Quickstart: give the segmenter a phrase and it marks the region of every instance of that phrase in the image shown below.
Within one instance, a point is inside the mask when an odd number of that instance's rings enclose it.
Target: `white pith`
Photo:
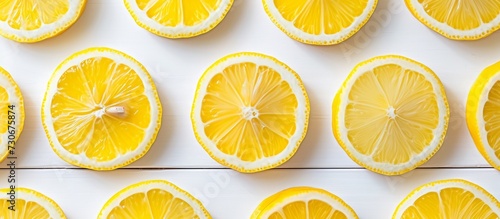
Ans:
[[[406,209],[414,204],[417,199],[426,194],[431,192],[435,192],[439,194],[441,190],[448,188],[460,188],[469,191],[475,195],[475,197],[480,199],[484,202],[491,207],[492,211],[498,215],[500,215],[500,207],[492,200],[493,199],[477,187],[465,182],[464,180],[448,180],[446,181],[439,181],[428,184],[421,188],[418,188],[411,193],[410,197],[409,197],[403,201],[394,214],[393,217],[398,219],[401,218]]]
[[[294,73],[290,72],[287,68],[275,62],[274,60],[256,55],[238,55],[230,58],[210,69],[205,74],[199,84],[196,97],[193,108],[193,112],[195,131],[199,136],[204,144],[212,155],[234,166],[243,170],[253,170],[267,167],[280,162],[289,157],[294,151],[298,142],[302,140],[308,114],[307,103],[307,97],[305,93],[302,89],[301,82],[296,78]],[[255,161],[250,162],[242,160],[235,155],[226,154],[219,150],[214,142],[207,137],[204,130],[205,125],[202,121],[201,116],[201,107],[203,99],[206,94],[207,87],[210,81],[215,75],[220,73],[229,66],[243,62],[249,62],[254,63],[258,66],[267,66],[274,70],[281,76],[282,80],[286,81],[289,85],[297,99],[298,104],[295,115],[296,123],[296,131],[289,139],[287,147],[280,153],[271,157],[264,157]]]
[[[38,194],[29,190],[23,188],[19,188],[15,190],[17,200],[23,200],[27,202],[32,202],[36,203],[41,206],[48,212],[51,217],[51,219],[61,219],[65,218],[63,214],[62,217],[58,209],[54,206],[52,202],[47,199],[47,198],[49,198],[44,196],[40,197],[41,194]],[[3,190],[2,188],[3,194],[0,198],[9,200],[10,198],[6,193],[10,191],[10,189],[6,188],[4,188]],[[7,211],[7,209],[2,209],[2,211]]]
[[[145,194],[149,191],[153,189],[158,189],[166,191],[171,194],[176,198],[183,200],[191,206],[196,214],[198,215],[200,219],[208,219],[201,207],[199,203],[195,201],[190,197],[186,196],[184,191],[181,192],[180,188],[176,188],[166,183],[156,182],[152,182],[137,186],[133,185],[124,189],[120,195],[114,198],[111,202],[107,203],[101,212],[98,218],[108,218],[109,213],[116,207],[119,206],[121,201],[126,198],[138,193],[145,193]]]
[[[165,26],[152,19],[147,16],[146,11],[141,10],[137,4],[136,0],[124,0],[129,7],[129,11],[133,17],[137,18],[139,22],[147,26],[148,27],[158,31],[163,34],[175,36],[176,35],[182,35],[193,34],[201,32],[214,26],[225,14],[228,9],[232,4],[232,0],[221,0],[219,5],[215,11],[211,11],[209,16],[199,24],[192,26],[187,26],[182,22],[176,26]]]
[[[440,144],[446,132],[447,118],[447,105],[445,99],[445,95],[441,90],[441,86],[439,81],[435,79],[433,75],[420,65],[399,58],[391,57],[392,58],[377,59],[358,67],[346,84],[340,96],[338,118],[336,126],[339,127],[340,137],[346,148],[352,156],[356,157],[360,162],[376,169],[382,170],[388,173],[394,173],[404,171],[410,169],[423,160],[427,159],[435,150]],[[365,73],[370,72],[377,66],[385,65],[387,64],[395,64],[400,66],[405,69],[409,69],[422,74],[432,86],[435,94],[438,107],[439,117],[437,126],[433,131],[434,136],[431,142],[420,154],[412,155],[411,159],[407,162],[398,164],[382,163],[374,161],[371,156],[362,154],[355,149],[348,137],[347,127],[345,125],[345,110],[349,103],[349,97],[350,90],[359,77]]]
[[[7,72],[0,68],[0,87],[3,87],[9,95],[8,104],[15,106],[13,110],[9,108],[9,111],[13,111],[15,116],[15,125],[9,125],[15,127],[15,134],[16,138],[14,140],[15,142],[20,135],[21,131],[20,129],[21,125],[24,121],[22,121],[21,114],[24,113],[22,107],[21,98],[23,97],[18,96],[18,91],[20,95],[19,89],[17,85],[12,83],[16,83],[8,76],[4,74],[7,74]],[[2,140],[0,144],[0,157],[2,157],[9,151],[8,144],[9,138],[8,138],[10,134],[8,133],[9,129],[7,129],[5,133],[1,133],[1,138]],[[3,122],[6,123],[1,125],[7,125],[8,120]],[[8,112],[0,112],[7,114],[8,119]],[[10,145],[15,147],[15,145]]]
[[[440,22],[426,13],[423,5],[418,2],[418,0],[410,0],[411,6],[415,9],[416,13],[426,21],[430,23],[430,25],[441,30],[447,34],[451,36],[472,37],[480,36],[488,32],[492,29],[500,25],[500,14],[494,19],[488,23],[482,23],[479,27],[469,30],[459,30],[452,27],[445,23]]]
[[[493,148],[489,144],[487,137],[488,132],[486,130],[486,124],[484,120],[484,116],[483,111],[484,111],[484,107],[489,98],[489,94],[496,82],[500,81],[500,71],[494,75],[494,76],[490,78],[488,82],[483,89],[478,101],[478,107],[476,116],[476,120],[478,124],[479,132],[482,144],[484,145],[484,150],[489,158],[489,160],[498,166],[500,166],[500,159],[498,159]]]
[[[79,164],[94,168],[111,168],[125,164],[139,155],[143,154],[159,127],[158,119],[160,115],[158,105],[160,104],[156,98],[156,90],[152,86],[147,72],[144,72],[140,65],[136,61],[124,56],[109,49],[97,49],[72,57],[72,59],[59,66],[49,82],[49,83],[43,107],[43,121],[46,126],[48,136],[56,153],[65,158]],[[54,127],[51,112],[52,100],[57,91],[57,85],[59,80],[66,70],[73,66],[78,65],[84,60],[96,57],[106,57],[112,59],[115,63],[126,65],[136,72],[143,83],[144,89],[144,95],[148,98],[150,106],[150,122],[148,127],[144,130],[145,134],[143,140],[135,150],[125,154],[118,155],[115,159],[107,161],[99,161],[91,159],[85,155],[85,152],[78,154],[71,153],[65,149],[58,140]]]
[[[352,219],[357,218],[356,215],[353,215],[351,210],[344,204],[340,202],[325,194],[317,192],[310,192],[306,193],[302,193],[289,197],[285,201],[278,203],[274,203],[271,209],[264,211],[266,212],[258,217],[261,218],[268,218],[276,212],[280,212],[282,216],[284,216],[283,212],[283,208],[287,205],[294,202],[305,202],[307,206],[308,201],[318,200],[326,203],[332,207],[332,210],[327,218],[330,218],[334,211],[338,211],[342,212],[348,219]]]
[[[339,32],[332,34],[328,34],[322,33],[318,35],[308,33],[294,26],[292,22],[289,21],[284,18],[276,7],[273,0],[264,0],[265,4],[269,12],[274,20],[284,29],[290,34],[295,37],[304,40],[308,42],[335,42],[343,40],[344,38],[353,33],[352,32],[361,27],[361,26],[370,15],[370,13],[376,5],[376,0],[368,0],[367,5],[361,15],[354,19],[350,26],[346,27]]]
[[[64,30],[64,27],[68,26],[72,22],[82,9],[84,7],[83,0],[67,0],[69,4],[68,11],[61,18],[54,22],[50,24],[42,24],[39,29],[31,30],[21,30],[15,29],[11,27],[5,21],[0,21],[0,31],[5,33],[7,35],[12,35],[19,38],[24,40],[29,39],[37,39],[54,32],[58,32]]]

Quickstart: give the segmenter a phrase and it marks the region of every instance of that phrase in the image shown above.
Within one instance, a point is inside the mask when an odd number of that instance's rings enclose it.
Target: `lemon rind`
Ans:
[[[417,2],[419,0],[405,0],[406,5],[407,7],[413,15],[415,17],[424,25],[445,37],[449,39],[456,40],[478,40],[486,37],[490,35],[496,31],[500,29],[500,14],[498,14],[496,18],[487,24],[483,24],[476,28],[469,30],[458,30],[450,26],[440,22],[426,13],[421,4]]]
[[[451,187],[460,188],[467,190],[473,193],[476,197],[480,199],[484,202],[491,207],[492,211],[499,215],[500,215],[500,202],[490,193],[480,186],[471,182],[461,179],[447,179],[445,180],[440,180],[432,182],[422,185],[415,189],[400,202],[396,208],[393,214],[392,219],[400,219],[405,210],[409,207],[414,204],[415,201],[423,195],[431,192],[435,192],[439,193],[442,189]]]
[[[194,210],[197,215],[200,216],[200,219],[211,219],[210,215],[201,202],[189,193],[170,182],[163,180],[149,180],[133,184],[126,187],[115,194],[104,204],[97,217],[99,219],[103,219],[108,218],[109,213],[114,207],[119,206],[120,202],[125,198],[137,193],[141,193],[146,192],[152,189],[161,189],[166,191],[173,195],[174,197],[182,200],[189,204]]]
[[[250,52],[242,52],[228,55],[220,59],[210,66],[204,73],[199,80],[196,90],[191,113],[191,120],[196,139],[212,159],[223,165],[240,172],[247,173],[253,173],[258,172],[276,167],[286,162],[295,154],[306,135],[308,126],[310,109],[309,100],[305,88],[299,75],[284,63],[270,56],[258,53]],[[279,73],[283,80],[288,82],[299,103],[295,114],[297,123],[296,131],[289,140],[289,145],[280,153],[270,158],[263,158],[259,160],[251,162],[242,161],[235,156],[222,153],[216,146],[204,133],[204,125],[201,118],[201,102],[206,93],[206,88],[212,77],[230,65],[242,62],[253,62],[259,65],[267,66]]]
[[[140,9],[134,0],[124,0],[124,3],[128,11],[137,25],[144,29],[145,29],[152,33],[162,37],[170,38],[174,39],[181,38],[188,38],[198,36],[208,32],[215,28],[225,17],[231,8],[233,4],[234,0],[222,0],[219,6],[216,11],[211,13],[209,17],[200,24],[193,26],[187,26],[182,23],[174,27],[165,26],[148,17],[145,12]]]
[[[130,164],[136,161],[142,157],[148,152],[155,140],[161,126],[162,112],[162,106],[153,80],[144,66],[131,56],[117,50],[103,47],[95,47],[79,51],[63,61],[56,69],[52,75],[47,86],[47,90],[43,99],[41,112],[43,127],[50,144],[54,152],[63,160],[73,165],[94,170],[113,170]],[[77,155],[71,153],[64,149],[64,148],[57,139],[55,131],[52,123],[51,108],[52,99],[57,90],[57,83],[64,72],[72,66],[80,64],[85,59],[96,57],[108,57],[118,63],[122,63],[134,70],[144,83],[145,90],[144,93],[150,102],[151,110],[151,123],[145,130],[145,140],[138,146],[136,150],[124,155],[120,155],[116,158],[112,160],[104,162],[100,162],[87,158],[84,153]]]
[[[87,0],[68,0],[69,4],[69,8],[67,13],[61,18],[57,21],[53,23],[49,24],[43,24],[39,29],[33,30],[18,30],[13,28],[9,26],[6,22],[0,21],[0,35],[11,40],[23,43],[33,43],[45,40],[46,39],[54,37],[61,34],[73,25],[77,21],[84,11]]]
[[[273,0],[262,0],[263,7],[266,13],[273,23],[283,32],[291,38],[302,43],[313,45],[333,45],[338,44],[348,39],[358,32],[369,20],[373,14],[375,10],[379,0],[368,0],[368,3],[362,14],[358,17],[355,20],[349,27],[343,29],[341,32],[333,34],[326,34],[316,35],[305,32],[297,28],[289,21],[283,18],[278,10],[274,5]]]
[[[400,175],[410,171],[425,163],[435,155],[442,145],[447,131],[449,120],[449,106],[444,88],[438,76],[428,67],[416,61],[402,56],[394,55],[376,56],[375,57],[360,63],[353,69],[346,79],[337,93],[333,102],[332,111],[333,115],[332,122],[334,136],[341,147],[354,162],[363,167],[374,172],[385,175]],[[398,64],[404,68],[413,70],[421,74],[432,84],[437,101],[440,117],[438,126],[434,131],[434,138],[431,143],[425,148],[423,152],[418,155],[413,157],[409,162],[402,164],[393,164],[377,163],[369,156],[359,153],[352,145],[348,139],[347,132],[341,133],[341,130],[346,130],[343,115],[347,106],[348,98],[347,96],[349,92],[345,92],[346,89],[352,87],[357,78],[366,72],[371,70],[375,67],[384,64],[389,64],[391,63]]]

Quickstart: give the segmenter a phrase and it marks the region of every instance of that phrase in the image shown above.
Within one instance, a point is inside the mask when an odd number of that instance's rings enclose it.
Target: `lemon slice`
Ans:
[[[53,200],[46,196],[36,191],[30,189],[24,188],[16,188],[14,191],[9,188],[1,188],[0,192],[2,195],[0,198],[0,218],[5,219],[52,219],[66,219],[66,218],[62,210]],[[11,200],[15,198],[14,206],[12,205]],[[10,210],[12,209],[16,211]]]
[[[466,120],[471,135],[479,151],[492,166],[499,170],[500,170],[500,130],[498,125],[500,112],[500,62],[488,67],[478,76],[472,87],[468,96],[466,110]]]
[[[451,219],[474,218],[489,219],[500,218],[500,203],[488,192],[479,186],[468,181],[457,179],[449,179],[432,182],[421,186],[410,193],[397,207],[393,215],[392,219],[425,219],[430,218]]]
[[[16,143],[18,138],[23,130],[25,117],[23,97],[19,88],[11,76],[7,71],[0,67],[0,120],[5,124],[0,124],[0,163],[10,154],[15,157]]]
[[[252,214],[251,219],[332,219],[357,219],[358,217],[352,208],[343,201],[343,200],[331,193],[322,189],[307,187],[293,187],[279,192],[269,197],[262,201]]]
[[[368,169],[381,174],[390,175],[402,174],[415,168],[430,159],[439,149],[444,139],[448,124],[449,116],[449,110],[444,88],[437,76],[427,67],[422,64],[407,58],[399,56],[390,55],[372,58],[357,65],[347,78],[338,92],[333,103],[333,128],[335,137],[341,146],[356,163]]]
[[[340,1],[308,0],[262,0],[266,12],[274,24],[290,37],[303,43],[318,45],[328,45],[341,43],[349,38],[361,29],[361,28],[369,19],[375,10],[378,0],[362,0]]]
[[[105,204],[98,215],[97,219],[122,219],[135,218],[139,219],[168,218],[177,218],[182,219],[186,218],[207,219],[211,219],[211,217],[200,201],[195,198],[187,192],[181,189],[172,183],[162,180],[150,180],[128,186],[111,197]]]
[[[127,9],[137,24],[141,27],[159,36],[170,38],[188,38],[203,34],[215,28],[223,19],[231,8],[234,0],[192,0],[188,1],[184,0],[177,1],[165,0],[124,0]]]
[[[53,37],[63,32],[71,26],[79,18],[83,11],[87,0],[52,0],[48,1],[32,0],[2,0],[0,3],[0,35],[12,40],[20,42],[31,43],[41,41],[48,38]]]
[[[282,164],[293,156],[306,134],[310,109],[307,94],[299,76],[291,69],[283,63],[271,57],[262,54],[245,52],[229,55],[219,60],[210,67],[206,71],[200,79],[196,91],[191,116],[194,131],[198,141],[213,159],[224,165],[241,172],[256,172],[272,168]]]
[[[115,169],[129,164],[140,158],[149,150],[155,139],[161,125],[162,107],[155,86],[147,70],[137,61],[131,57],[119,51],[107,48],[90,48],[74,54],[59,65],[49,81],[42,107],[42,120],[45,131],[53,150],[64,160],[74,165],[96,170],[106,170]]]
[[[475,40],[483,38],[500,29],[500,1],[496,0],[428,0],[424,1],[420,0],[405,0],[407,6],[413,15],[422,23],[433,30],[450,39],[459,40]]]

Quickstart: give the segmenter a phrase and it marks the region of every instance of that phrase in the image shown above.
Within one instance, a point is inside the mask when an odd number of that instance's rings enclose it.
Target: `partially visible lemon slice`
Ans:
[[[477,185],[468,181],[459,179],[450,179],[432,182],[421,186],[411,192],[397,207],[393,215],[392,219],[427,219],[431,218],[450,219],[493,219],[500,218],[500,202],[484,189]]]
[[[487,68],[478,76],[471,89],[468,96],[466,108],[466,119],[469,130],[477,148],[490,165],[491,165],[500,171],[500,131],[499,127],[500,117],[500,62],[499,62]]]
[[[310,108],[306,91],[299,76],[291,69],[283,63],[271,57],[262,54],[245,52],[229,55],[219,60],[208,69],[199,80],[195,95],[191,116],[194,131],[198,141],[214,160],[222,164],[241,172],[256,172],[272,168],[282,164],[293,156],[306,134]]]
[[[12,192],[10,188],[4,188],[0,190],[0,194],[3,194],[0,198],[0,218],[5,219],[66,219],[66,218],[61,208],[53,200],[46,196],[36,191],[30,189],[24,188],[16,188],[14,191],[15,195],[11,197],[15,198],[15,206],[12,208],[16,210],[14,212],[8,208],[12,206],[10,194],[8,194]]]
[[[307,187],[294,187],[279,192],[267,198],[259,204],[252,214],[251,219],[357,219],[358,217],[352,208],[341,199],[333,194],[322,189]]]
[[[49,81],[42,106],[42,122],[47,136],[54,151],[64,160],[74,165],[96,170],[106,170],[115,169],[129,164],[144,156],[153,143],[161,125],[162,107],[153,81],[146,69],[137,61],[131,57],[119,51],[107,48],[90,48],[74,54],[59,65]]]
[[[162,218],[169,219],[211,219],[211,217],[200,201],[195,198],[187,192],[181,189],[172,183],[162,180],[150,180],[131,185],[123,189],[111,197],[105,204],[98,215],[97,219],[158,219]]]
[[[419,166],[431,158],[439,149],[444,139],[448,125],[449,115],[449,108],[444,88],[437,76],[427,67],[420,63],[401,56],[388,55],[376,57],[358,64],[349,75],[338,92],[333,103],[333,128],[335,137],[341,146],[356,163],[368,169],[381,174],[390,175],[396,175],[405,173]]]
[[[0,162],[4,160],[12,150],[12,156],[15,156],[16,147],[16,143],[22,131],[23,131],[25,115],[23,98],[20,90],[16,83],[7,71],[0,67],[0,121],[5,124],[0,124]]]
[[[450,39],[459,40],[475,40],[483,38],[500,29],[500,1],[496,0],[410,0],[405,0],[407,6],[413,15],[422,23],[433,30]]]
[[[318,45],[326,45],[337,44],[346,40],[360,30],[363,25],[367,22],[375,10],[378,0],[361,0],[339,1],[309,0],[262,0],[266,12],[275,25],[277,26],[290,37],[298,41],[309,44]]]
[[[127,9],[137,24],[141,27],[157,35],[170,38],[185,38],[192,37],[206,33],[216,27],[223,19],[231,8],[234,0],[147,0],[124,0]]]
[[[0,35],[15,41],[30,43],[37,42],[57,35],[63,32],[71,26],[79,18],[83,11],[87,0],[46,0],[42,1],[38,0],[2,0],[0,3]]]

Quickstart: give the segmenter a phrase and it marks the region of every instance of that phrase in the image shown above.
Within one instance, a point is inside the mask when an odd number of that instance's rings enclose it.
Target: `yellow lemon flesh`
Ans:
[[[422,219],[435,218],[446,219],[469,218],[496,219],[500,217],[500,203],[488,192],[479,186],[468,181],[457,179],[449,179],[428,183],[412,191],[398,206],[393,215],[392,219]]]
[[[66,218],[62,210],[53,200],[46,196],[36,191],[30,189],[24,188],[15,188],[16,200],[14,207],[10,202],[10,198],[0,198],[0,208],[2,209],[0,212],[0,218],[5,219],[62,219],[66,219]],[[0,190],[1,194],[11,193],[11,188],[4,188]]]
[[[123,219],[136,218],[145,219],[174,218],[212,219],[211,217],[200,201],[199,201],[188,193],[173,184],[166,181],[158,180],[150,180],[131,185],[123,189],[108,200],[101,210],[97,218],[100,219]]]
[[[466,112],[466,118],[469,131],[474,141],[476,146],[485,159],[494,167],[500,171],[500,131],[499,127],[500,97],[500,62],[486,68],[478,77],[471,88],[467,101]]]
[[[170,0],[124,0],[127,9],[137,24],[143,28],[157,35],[170,38],[186,38],[196,36],[207,32],[214,28],[221,22],[233,4],[233,0]]]
[[[259,204],[252,214],[251,219],[357,219],[358,217],[351,207],[344,202],[343,200],[327,191],[320,189],[308,187],[294,187],[279,192],[267,198]]]
[[[74,54],[67,59],[57,68],[49,82],[42,108],[42,119],[45,130],[54,151],[64,160],[74,165],[97,170],[109,170],[124,166],[142,157],[149,149],[153,143],[161,125],[161,115],[162,109],[155,86],[148,72],[141,64],[131,57],[121,52],[106,48],[91,48]]]
[[[405,0],[406,5],[414,16],[421,22],[433,30],[450,39],[459,40],[475,40],[483,38],[500,29],[500,1],[496,0],[409,0]]]
[[[449,117],[449,109],[444,89],[438,77],[427,67],[417,62],[404,57],[391,55],[372,58],[357,65],[345,81],[336,96],[333,105],[333,126],[334,134],[338,142],[351,158],[360,165],[375,172],[387,175],[397,175],[410,171],[428,160],[435,154],[442,144],[447,129]]]
[[[210,155],[221,164],[242,172],[255,172],[275,167],[283,163],[293,156],[306,134],[309,114],[309,101],[304,87],[298,75],[286,65],[271,57],[255,53],[239,53],[224,57],[211,66],[200,79],[195,95],[191,117],[195,134],[199,142]]]
[[[297,0],[293,1],[287,0],[262,0],[266,12],[276,26],[277,26],[290,37],[304,43],[316,45],[326,45],[337,44],[346,40],[360,30],[363,25],[369,20],[375,9],[378,1],[374,0],[333,1],[315,0]]]
[[[30,0],[4,0],[0,2],[0,35],[15,41],[30,43],[37,42],[55,36],[61,33],[71,26],[79,18],[83,11],[87,0],[52,0],[48,1]]]

